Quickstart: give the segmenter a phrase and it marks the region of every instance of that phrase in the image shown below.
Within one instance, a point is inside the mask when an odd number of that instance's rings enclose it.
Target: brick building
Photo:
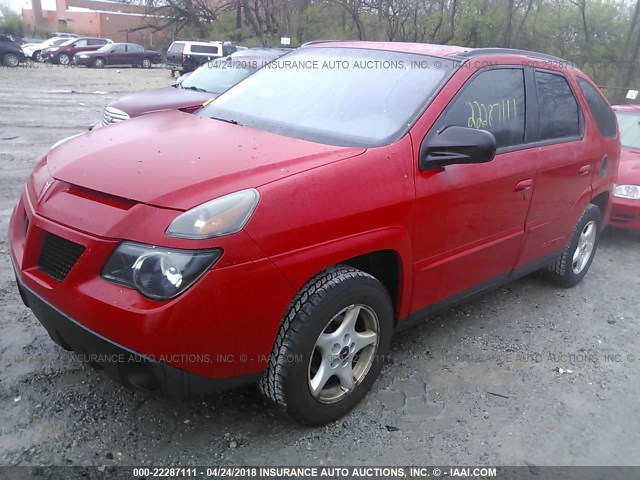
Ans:
[[[55,0],[55,9],[50,9],[54,6],[52,1],[42,3],[42,14],[43,18],[39,25],[46,26],[51,30],[66,28],[80,35],[96,37],[109,38],[116,42],[123,42],[128,41],[153,46],[157,43],[152,28],[140,28],[152,22],[153,18],[145,15],[145,10],[144,6],[128,5],[112,1],[100,0]],[[22,8],[23,19],[28,31],[33,31],[36,24],[33,8]]]

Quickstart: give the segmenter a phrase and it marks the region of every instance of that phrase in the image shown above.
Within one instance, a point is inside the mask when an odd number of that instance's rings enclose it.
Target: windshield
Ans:
[[[266,60],[244,59],[238,60],[232,59],[222,59],[209,62],[203,65],[195,71],[180,84],[181,88],[189,89],[200,90],[216,94],[221,94],[248,76],[266,63]]]
[[[200,116],[219,119],[282,135],[333,145],[369,147],[392,143],[408,130],[441,83],[457,65],[455,61],[422,55],[360,48],[302,48],[275,60],[198,112]]]
[[[628,148],[640,149],[640,112],[628,112],[617,110],[616,115],[619,126],[621,145]]]

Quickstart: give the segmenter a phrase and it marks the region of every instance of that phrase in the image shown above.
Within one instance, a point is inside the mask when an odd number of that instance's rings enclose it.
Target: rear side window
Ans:
[[[524,143],[525,124],[525,90],[523,70],[518,68],[486,70],[471,79],[449,107],[445,113],[444,122],[439,129],[451,126],[461,126],[487,130],[494,135],[498,148],[518,145]]]
[[[535,75],[537,87],[540,131],[540,140],[546,140],[570,137],[576,137],[580,135],[580,117],[578,105],[571,89],[565,77],[558,74],[536,71]]]
[[[143,50],[144,50],[142,46],[135,44],[128,44],[127,49],[128,52],[143,52]]]
[[[592,114],[599,130],[602,135],[607,138],[614,138],[616,135],[616,118],[609,104],[605,99],[595,88],[582,78],[577,78],[578,84],[587,101]]]
[[[217,55],[219,50],[217,46],[194,45],[193,45],[191,45],[191,52],[194,53],[201,53],[212,54]]]
[[[88,45],[88,41],[85,39],[81,40],[79,40],[73,43],[73,46],[76,47],[85,47]]]
[[[169,47],[168,52],[168,53],[175,54],[182,54],[184,47],[185,43],[181,43],[175,42]]]
[[[88,42],[88,45],[92,46],[99,45],[103,45],[107,43],[105,40],[97,39],[90,39],[86,42]]]

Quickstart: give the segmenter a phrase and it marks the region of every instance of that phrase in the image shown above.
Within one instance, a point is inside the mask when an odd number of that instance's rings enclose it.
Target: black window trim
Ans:
[[[584,140],[584,114],[581,106],[573,86],[570,80],[564,73],[553,70],[541,68],[529,68],[532,70],[530,90],[535,104],[537,122],[537,130],[533,136],[533,141],[528,145],[531,147],[542,147],[565,143],[580,141]],[[535,76],[535,72],[551,74],[564,78],[567,83],[577,105],[579,121],[578,128],[578,135],[568,136],[542,140],[540,139],[538,101],[538,97],[537,86]]]
[[[523,143],[507,146],[497,148],[496,155],[506,153],[527,149],[533,147],[528,141],[531,133],[529,128],[531,113],[530,115],[531,101],[527,89],[527,73],[528,67],[524,67],[520,65],[491,65],[478,70],[469,77],[442,111],[421,142],[423,143],[439,132],[443,126],[442,122],[450,108],[459,98],[464,92],[466,88],[475,78],[484,73],[490,71],[512,69],[523,71],[523,80],[525,96],[525,118]],[[536,122],[537,120],[537,104],[536,106]],[[439,90],[435,95],[440,94]]]

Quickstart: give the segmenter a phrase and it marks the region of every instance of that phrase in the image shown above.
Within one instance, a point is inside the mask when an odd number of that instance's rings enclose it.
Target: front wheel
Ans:
[[[68,54],[63,53],[58,56],[58,63],[61,65],[68,65],[70,62],[70,58]]]
[[[146,58],[142,60],[141,64],[142,68],[143,68],[147,69],[151,67],[152,64],[150,60]]]
[[[104,60],[100,58],[98,58],[94,60],[92,64],[94,68],[103,68],[104,66]]]
[[[369,274],[347,266],[337,266],[324,271],[307,283],[294,299],[277,336],[267,370],[258,386],[263,394],[299,422],[308,425],[321,425],[337,420],[351,410],[365,396],[380,372],[384,357],[389,352],[393,323],[393,307],[387,291],[379,281]]]
[[[547,268],[554,282],[563,287],[568,288],[575,286],[583,279],[590,267],[595,255],[600,235],[602,221],[600,209],[595,205],[589,204],[583,213],[577,224],[570,241],[566,249],[556,261]]]

